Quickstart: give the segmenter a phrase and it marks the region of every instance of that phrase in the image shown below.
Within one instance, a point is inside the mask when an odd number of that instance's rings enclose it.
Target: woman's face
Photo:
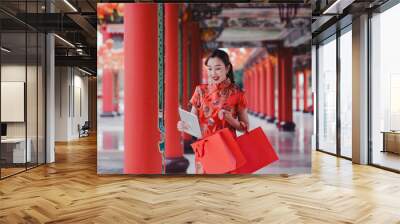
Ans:
[[[225,80],[226,80],[229,67],[225,66],[225,65],[222,60],[217,57],[212,57],[214,58],[209,58],[207,65],[208,75],[208,80],[210,84],[217,84]]]

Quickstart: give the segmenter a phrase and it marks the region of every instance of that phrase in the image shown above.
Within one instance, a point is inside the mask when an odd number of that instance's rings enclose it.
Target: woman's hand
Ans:
[[[248,123],[247,112],[244,110],[239,111],[239,120],[233,117],[232,112],[222,109],[218,112],[218,117],[220,120],[224,120],[227,122],[237,130],[240,131],[244,131],[248,130]]]
[[[218,117],[220,120],[224,120],[223,119],[227,121],[228,122],[233,121],[231,120],[236,120],[233,117],[231,112],[223,109],[221,109],[218,113]]]
[[[178,121],[177,125],[177,129],[181,132],[182,132],[189,129],[190,127],[190,125],[183,121]]]

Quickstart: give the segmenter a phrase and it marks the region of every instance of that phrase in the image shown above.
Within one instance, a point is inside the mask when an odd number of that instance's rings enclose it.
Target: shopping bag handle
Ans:
[[[199,158],[202,158],[204,156],[205,146],[205,145],[208,140],[203,140],[195,149],[196,156]]]
[[[243,132],[248,133],[249,132],[248,129],[247,125],[242,121],[239,121],[240,125],[240,127],[245,131]]]

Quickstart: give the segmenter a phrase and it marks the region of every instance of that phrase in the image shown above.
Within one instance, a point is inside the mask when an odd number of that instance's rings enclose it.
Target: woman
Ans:
[[[191,99],[190,102],[192,106],[191,112],[198,116],[203,138],[210,135],[223,128],[229,128],[235,136],[237,131],[244,131],[249,126],[246,106],[247,104],[243,91],[236,85],[235,85],[232,65],[230,62],[228,54],[224,51],[217,49],[209,56],[205,62],[205,64],[208,70],[208,84],[202,84],[197,86]],[[183,131],[188,128],[188,124],[184,123],[183,121],[179,121],[177,126],[179,131]]]

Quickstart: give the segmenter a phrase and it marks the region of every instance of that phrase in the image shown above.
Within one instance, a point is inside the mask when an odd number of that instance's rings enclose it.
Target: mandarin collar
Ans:
[[[220,90],[228,87],[231,85],[231,82],[229,78],[226,78],[225,80],[217,84],[209,84],[209,89],[212,91],[216,90]]]

